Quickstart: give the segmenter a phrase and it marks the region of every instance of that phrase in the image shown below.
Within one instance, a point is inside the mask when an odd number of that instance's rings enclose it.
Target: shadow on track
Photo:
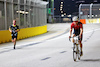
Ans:
[[[33,43],[25,45],[15,48],[17,49],[9,48],[6,47],[5,49],[4,47],[2,51],[0,51],[0,54],[12,51],[12,50],[21,49],[25,48],[26,47],[32,46],[43,42],[36,42],[38,43]]]
[[[100,62],[100,59],[82,59],[79,61],[90,62]]]

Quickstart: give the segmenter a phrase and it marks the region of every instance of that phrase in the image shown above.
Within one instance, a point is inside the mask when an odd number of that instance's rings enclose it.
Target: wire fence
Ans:
[[[91,19],[100,18],[100,4],[80,4],[79,9],[79,18],[82,19]]]
[[[44,5],[40,3],[34,2],[34,0],[0,0],[0,30],[8,30],[10,25],[11,25],[14,18],[17,22],[17,26],[18,24],[20,28],[23,28],[34,27],[46,25],[47,21],[47,17],[46,13],[47,9],[46,10],[46,5]]]

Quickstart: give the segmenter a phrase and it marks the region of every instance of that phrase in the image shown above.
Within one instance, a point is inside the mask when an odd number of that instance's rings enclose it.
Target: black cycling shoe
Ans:
[[[83,56],[83,51],[81,51],[80,56]]]
[[[15,50],[15,46],[14,44],[14,48]]]

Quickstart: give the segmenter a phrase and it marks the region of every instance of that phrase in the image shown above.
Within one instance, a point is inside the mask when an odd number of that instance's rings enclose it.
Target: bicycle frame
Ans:
[[[74,43],[79,44],[78,39],[79,36],[75,36],[74,39]]]

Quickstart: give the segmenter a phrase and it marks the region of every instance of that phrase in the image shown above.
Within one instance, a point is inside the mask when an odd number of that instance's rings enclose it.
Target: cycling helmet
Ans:
[[[76,16],[75,16],[71,19],[74,21],[78,21],[78,17]]]

